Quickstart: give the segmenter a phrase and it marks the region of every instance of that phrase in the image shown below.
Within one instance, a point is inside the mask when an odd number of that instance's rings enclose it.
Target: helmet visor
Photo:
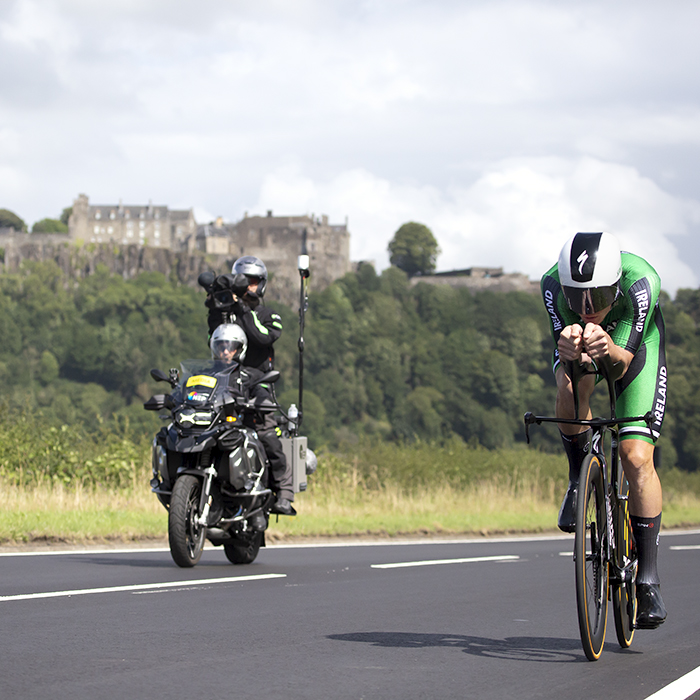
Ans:
[[[605,286],[586,289],[567,286],[562,286],[563,292],[569,306],[573,311],[582,316],[597,313],[612,305],[617,297],[619,290],[618,285]]]
[[[212,345],[212,349],[215,357],[221,359],[225,358],[230,359],[237,357],[242,347],[242,342],[235,340],[226,340],[222,339],[220,340],[215,340]]]

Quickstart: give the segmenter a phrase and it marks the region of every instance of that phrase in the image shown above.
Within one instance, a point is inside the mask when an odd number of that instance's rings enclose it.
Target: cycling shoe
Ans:
[[[640,629],[654,629],[664,622],[667,616],[667,612],[661,596],[659,584],[638,583],[636,586],[637,608],[636,627]]]
[[[576,512],[577,492],[578,484],[570,480],[569,485],[560,510],[558,518],[558,528],[564,532],[571,533],[575,532],[576,520]]]

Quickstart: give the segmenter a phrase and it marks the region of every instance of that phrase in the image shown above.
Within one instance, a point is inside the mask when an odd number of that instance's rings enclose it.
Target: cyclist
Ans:
[[[241,363],[250,375],[267,372],[274,368],[274,343],[281,335],[282,325],[280,316],[262,304],[268,278],[267,269],[263,261],[254,256],[242,256],[233,263],[231,275],[243,274],[248,280],[247,290],[241,297],[235,296],[231,310],[235,317],[235,322],[243,328],[248,339],[247,352]],[[286,515],[297,514],[292,505],[294,498],[292,470],[287,462],[279,437],[281,432],[273,415],[268,412],[259,424],[255,426],[258,435],[265,448],[270,464],[271,486],[276,493],[276,501],[271,512]],[[216,329],[224,320],[223,312],[214,305],[212,296],[208,295],[205,305],[209,308],[208,317],[209,332],[212,337]],[[254,387],[254,395],[259,398],[270,398],[269,385],[259,384]]]
[[[664,323],[659,303],[660,279],[653,267],[640,257],[620,250],[614,235],[604,233],[577,233],[562,248],[558,262],[542,277],[541,288],[555,344],[553,367],[557,382],[556,417],[576,419],[571,382],[562,365],[561,360],[589,363],[605,356],[622,363],[623,373],[616,383],[617,416],[642,415],[652,409],[655,420],[649,429],[644,422],[622,424],[620,431],[620,452],[623,469],[630,484],[630,515],[639,561],[637,577],[637,627],[654,629],[664,621],[667,614],[660,592],[657,559],[662,506],[662,489],[653,463],[654,441],[659,435],[664,415],[667,381],[664,338]],[[558,424],[569,463],[569,484],[558,518],[558,527],[566,532],[574,532],[577,489],[581,463],[591,448],[591,429],[573,425]],[[596,380],[591,374],[579,381],[579,419],[592,418],[589,402]]]

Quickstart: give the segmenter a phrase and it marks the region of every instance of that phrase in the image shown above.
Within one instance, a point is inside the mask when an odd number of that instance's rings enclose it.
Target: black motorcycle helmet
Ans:
[[[257,294],[260,298],[264,295],[268,277],[267,269],[262,260],[254,256],[247,255],[239,258],[233,263],[231,274],[242,274],[249,278],[252,277],[259,279]]]

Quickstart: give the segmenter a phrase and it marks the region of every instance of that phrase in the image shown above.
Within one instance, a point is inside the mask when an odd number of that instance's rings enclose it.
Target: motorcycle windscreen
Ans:
[[[217,384],[217,379],[208,375],[195,375],[188,378],[185,385],[185,399],[186,403],[196,406],[203,406],[209,401],[214,391]]]

